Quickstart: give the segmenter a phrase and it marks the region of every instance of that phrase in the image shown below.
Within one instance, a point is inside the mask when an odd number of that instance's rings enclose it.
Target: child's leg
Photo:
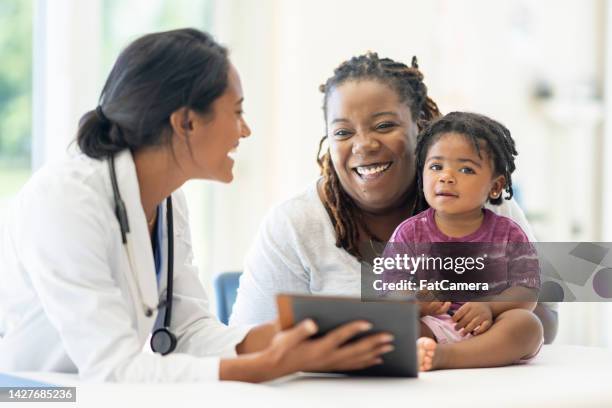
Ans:
[[[423,321],[419,321],[420,325],[420,333],[419,337],[427,337],[433,339],[435,339],[435,337],[432,331]]]
[[[420,367],[423,370],[447,368],[469,368],[502,366],[511,364],[536,352],[541,344],[543,333],[542,325],[539,320],[532,312],[522,309],[512,309],[498,315],[490,329],[484,333],[457,343],[447,344],[436,344],[434,340],[427,338],[420,338],[417,344]]]
[[[419,363],[419,371],[425,371],[431,368],[424,368],[423,365],[426,360],[430,366],[431,362],[434,356],[434,352],[428,350],[433,348],[435,352],[436,342],[435,337],[431,329],[427,325],[420,321],[420,337],[417,343],[417,356]],[[432,343],[429,347],[422,344],[422,340],[428,340]]]

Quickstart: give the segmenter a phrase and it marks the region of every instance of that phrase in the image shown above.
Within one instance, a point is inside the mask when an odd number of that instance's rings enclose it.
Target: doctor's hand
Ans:
[[[318,329],[315,323],[308,319],[290,329],[278,332],[273,338],[269,346],[260,352],[242,355],[235,359],[221,361],[220,378],[224,380],[236,380],[257,382],[266,381],[300,371],[346,371],[366,368],[383,362],[381,356],[393,350],[392,342],[393,336],[386,333],[370,335],[359,340],[346,344],[351,338],[372,328],[370,323],[363,321],[357,321],[346,324],[317,339],[309,339]]]

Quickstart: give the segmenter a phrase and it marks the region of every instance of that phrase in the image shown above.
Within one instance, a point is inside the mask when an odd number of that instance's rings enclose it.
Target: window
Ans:
[[[105,78],[110,70],[112,64],[123,47],[139,36],[147,33],[187,27],[192,27],[203,30],[209,30],[212,23],[212,1],[208,0],[133,0],[129,2],[129,7],[124,0],[103,0],[102,4],[103,16],[103,42],[102,46],[104,67],[102,73]]]
[[[0,53],[2,60],[0,67],[0,122],[0,212],[10,197],[14,195],[28,178],[31,172],[32,94],[32,1],[16,0],[1,0],[0,5]]]

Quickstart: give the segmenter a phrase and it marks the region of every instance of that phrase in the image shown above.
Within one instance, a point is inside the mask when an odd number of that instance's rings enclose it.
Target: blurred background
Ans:
[[[242,261],[262,219],[270,207],[306,187],[319,173],[314,157],[324,129],[319,88],[341,61],[370,50],[406,63],[416,54],[431,95],[444,113],[454,110],[476,111],[497,118],[511,130],[519,150],[515,182],[518,199],[540,241],[612,241],[612,104],[612,31],[612,3],[607,0],[509,0],[492,2],[485,0],[308,0],[0,0],[0,218],[9,200],[41,165],[62,158],[71,148],[80,115],[94,108],[104,81],[118,53],[128,42],[145,33],[189,26],[209,31],[231,50],[231,58],[241,73],[245,97],[245,113],[254,135],[240,144],[232,186],[194,181],[185,185],[191,214],[194,251],[202,279],[212,297],[211,280],[218,272],[242,269]],[[557,343],[612,346],[611,306],[606,303],[560,304],[561,325]]]

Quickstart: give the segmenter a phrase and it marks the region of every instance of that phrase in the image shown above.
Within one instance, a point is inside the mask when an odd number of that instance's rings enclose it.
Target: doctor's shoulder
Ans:
[[[109,228],[102,220],[113,214],[112,207],[112,197],[109,193],[105,175],[106,165],[104,161],[88,158],[81,153],[46,165],[37,171],[24,186],[15,199],[15,206],[22,221],[31,220],[36,220],[40,227],[53,227],[62,228],[62,223],[73,218],[77,220],[86,217],[91,217],[98,220]]]

